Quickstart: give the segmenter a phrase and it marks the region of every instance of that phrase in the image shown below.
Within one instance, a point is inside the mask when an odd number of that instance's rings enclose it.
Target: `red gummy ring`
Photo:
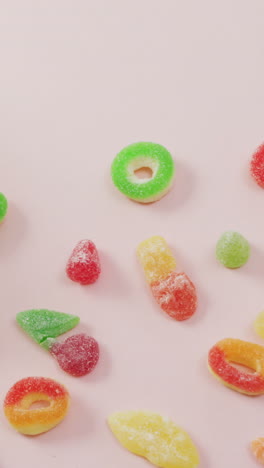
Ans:
[[[222,383],[228,387],[241,393],[249,395],[257,395],[264,394],[264,347],[260,345],[237,339],[227,338],[215,344],[209,353],[208,360],[209,371]],[[246,372],[233,366],[232,363],[241,365],[253,370],[253,373]]]
[[[51,429],[61,422],[67,414],[70,400],[69,394],[65,387],[52,379],[40,377],[28,377],[17,382],[9,391],[6,396],[4,403],[4,409],[5,415],[9,422],[17,431],[27,435],[36,435]],[[31,409],[31,405],[40,401],[47,401],[49,406],[35,409]]]

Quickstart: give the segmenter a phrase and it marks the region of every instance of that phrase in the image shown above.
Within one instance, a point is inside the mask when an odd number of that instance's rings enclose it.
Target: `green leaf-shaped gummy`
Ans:
[[[69,314],[43,309],[34,309],[21,312],[17,314],[16,319],[21,328],[35,341],[39,344],[47,348],[48,346],[49,339],[55,338],[62,334],[63,334],[75,327],[80,321],[79,317]]]

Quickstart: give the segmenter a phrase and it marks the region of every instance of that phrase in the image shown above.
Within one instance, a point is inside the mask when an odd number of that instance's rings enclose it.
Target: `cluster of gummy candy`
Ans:
[[[70,375],[78,377],[83,376],[91,372],[95,367],[99,359],[99,345],[95,339],[83,333],[76,334],[69,337],[63,342],[57,340],[56,338],[77,326],[80,320],[77,316],[44,309],[36,309],[21,312],[17,314],[16,319],[21,328],[36,342],[43,348],[47,350],[57,361],[60,367]],[[70,257],[66,267],[66,272],[70,279],[83,285],[93,284],[98,278],[101,271],[99,256],[96,248],[93,242],[89,240],[83,240],[78,243]]]
[[[172,422],[155,413],[140,411],[126,411],[112,414],[108,419],[109,427],[122,445],[132,452],[145,458],[157,466],[163,468],[196,468],[199,463],[199,454],[193,442],[187,433]],[[77,326],[80,320],[77,316],[44,309],[35,309],[17,313],[16,320],[20,327],[39,345],[53,356],[64,371],[73,376],[78,377],[88,374],[95,368],[99,359],[99,345],[95,339],[83,333],[75,334],[62,341],[57,338]],[[159,236],[154,236],[141,242],[137,248],[137,254],[153,296],[160,308],[172,318],[178,321],[189,319],[197,310],[197,295],[195,286],[185,272],[176,272],[176,261],[165,239]],[[142,203],[147,203],[159,200],[171,188],[174,176],[174,164],[170,154],[163,146],[152,143],[139,143],[129,146],[120,152],[115,159],[112,166],[112,178],[118,189],[128,197]],[[24,434],[33,435],[48,431],[62,421],[66,415],[70,404],[70,395],[65,387],[52,379],[40,377],[29,377],[18,382],[7,393],[4,404],[4,412],[11,425],[18,431]],[[209,351],[208,364],[210,372],[225,385],[232,389],[248,395],[264,394],[264,347],[256,344],[229,338],[220,341]],[[101,267],[98,252],[93,242],[89,240],[82,240],[77,244],[67,263],[66,272],[70,279],[82,285],[93,284],[100,277]],[[239,268],[246,263],[250,255],[250,247],[248,242],[240,233],[229,231],[223,234],[216,244],[216,257],[226,268]],[[251,163],[251,173],[258,184],[264,188],[264,144],[253,155]],[[264,439],[260,438],[253,441],[251,445],[252,451],[260,462],[264,463]],[[264,312],[255,320],[255,331],[264,338]],[[7,212],[8,204],[4,195],[0,193],[0,222],[4,220]],[[143,167],[151,170],[152,175],[150,179],[139,179],[136,172]],[[243,365],[254,370],[254,373],[247,373],[233,366],[232,363]],[[46,401],[48,406],[31,407],[40,401]]]

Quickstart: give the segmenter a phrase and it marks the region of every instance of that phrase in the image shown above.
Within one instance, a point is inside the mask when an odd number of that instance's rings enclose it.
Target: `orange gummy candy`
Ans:
[[[264,465],[264,438],[258,438],[251,442],[251,451],[258,461]]]

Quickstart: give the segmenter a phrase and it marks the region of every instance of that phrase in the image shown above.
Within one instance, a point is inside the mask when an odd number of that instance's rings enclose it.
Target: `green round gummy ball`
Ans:
[[[233,231],[226,231],[220,238],[217,243],[216,248],[216,257],[225,267],[230,268],[238,268],[244,265],[247,261],[250,255],[250,246],[248,242],[240,233]]]

